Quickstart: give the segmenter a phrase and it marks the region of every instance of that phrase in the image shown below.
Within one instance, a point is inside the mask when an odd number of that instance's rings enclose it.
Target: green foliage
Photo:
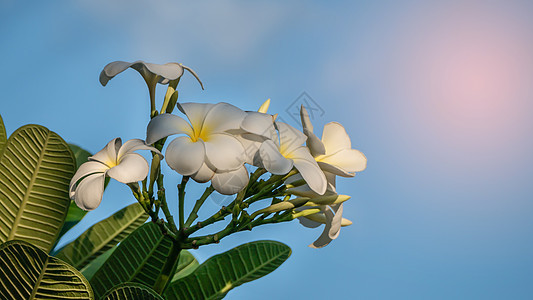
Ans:
[[[58,259],[50,256],[41,250],[24,241],[10,241],[0,246],[0,299],[93,299],[93,293],[89,284],[82,274],[73,267]]]
[[[179,258],[178,265],[177,265],[175,273],[171,280],[171,282],[173,282],[179,280],[179,279],[189,275],[190,274],[199,266],[199,262],[197,260],[191,253],[186,250],[182,250],[180,253]]]
[[[0,116],[0,153],[7,142],[7,135],[5,127],[1,115]]]
[[[121,284],[116,286],[103,297],[104,300],[163,300],[163,298],[150,288],[144,285],[137,283],[133,283],[129,283]]]
[[[100,268],[116,249],[118,247],[113,247],[105,252],[101,255],[96,258],[89,263],[83,268],[79,271],[85,276],[86,279],[90,281],[94,275]]]
[[[140,227],[131,234],[122,242],[99,270],[94,275],[90,282],[96,295],[99,297],[118,284],[129,282],[138,282],[149,286],[153,286],[169,254],[172,243],[171,239],[161,234],[159,227],[155,223],[149,222]]]
[[[194,272],[188,276],[171,283],[164,294],[166,299],[221,299],[233,288],[266,275],[278,268],[291,254],[291,249],[283,243],[272,241],[257,241],[241,245],[228,251],[210,258],[199,266]]]
[[[97,223],[88,229],[75,240],[61,249],[55,256],[65,261],[80,270],[91,261],[113,247],[142,225],[148,217],[141,205],[137,203],[133,203],[117,212],[111,216]]]
[[[12,240],[23,240],[31,243],[46,252],[50,251],[54,244],[62,227],[70,202],[68,192],[70,180],[75,170],[75,162],[72,152],[60,136],[44,127],[37,125],[26,125],[16,130],[9,138],[0,155],[0,243]]]

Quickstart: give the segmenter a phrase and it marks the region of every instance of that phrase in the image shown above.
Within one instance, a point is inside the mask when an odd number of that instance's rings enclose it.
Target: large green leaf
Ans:
[[[90,282],[96,295],[100,297],[116,285],[127,282],[137,282],[145,284],[149,286],[153,286],[168,255],[173,242],[168,236],[163,236],[158,226],[154,222],[149,222],[140,227],[121,242],[117,248],[100,269],[94,275]]]
[[[190,252],[186,250],[182,250],[180,253],[177,267],[174,275],[171,280],[171,282],[177,281],[179,279],[189,275],[190,274],[199,266],[199,262],[197,260]]]
[[[81,209],[76,205],[74,201],[71,201],[65,221],[60,233],[59,238],[61,237],[69,230],[83,219],[87,212]],[[74,144],[68,144],[73,153],[76,161],[77,169],[84,163],[88,161],[88,157],[90,157],[91,153]]]
[[[65,261],[80,270],[91,261],[113,247],[142,225],[146,221],[148,217],[141,205],[136,202],[120,210],[111,216],[97,223],[88,229],[75,240],[61,249],[55,256]]]
[[[2,118],[0,114],[0,154],[7,141],[7,135],[4,123]]]
[[[68,192],[69,184],[75,170],[75,163],[73,155],[68,146],[59,135],[39,125],[26,125],[16,130],[10,137],[0,156],[0,243],[15,239],[27,241],[48,253],[56,241],[62,227],[70,202]]]
[[[233,288],[266,275],[273,271],[283,263],[291,255],[291,249],[286,245],[282,243],[274,241],[256,241],[239,246],[221,254],[211,257],[203,263],[190,275],[181,279],[171,283],[164,294],[165,299],[221,299]]]
[[[94,275],[100,268],[116,249],[118,247],[113,247],[105,252],[101,255],[96,258],[86,265],[84,268],[80,269],[80,272],[84,275],[86,279],[90,281]]]
[[[144,285],[138,283],[134,283],[130,282],[130,283],[121,284],[116,286],[103,297],[104,300],[163,300],[163,298],[150,288]]]
[[[73,267],[58,259],[50,256],[43,251],[24,241],[10,241],[0,246],[0,299],[94,299],[93,293],[89,284],[82,274]]]

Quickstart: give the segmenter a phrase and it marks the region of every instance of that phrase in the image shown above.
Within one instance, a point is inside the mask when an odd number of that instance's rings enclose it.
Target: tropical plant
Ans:
[[[244,111],[228,103],[178,103],[177,86],[185,70],[191,73],[203,86],[195,72],[181,64],[171,63],[160,65],[138,61],[133,63],[114,62],[106,66],[99,77],[104,86],[113,77],[129,68],[137,70],[147,82],[150,96],[150,120],[145,140],[135,139],[124,142],[119,138],[112,139],[101,151],[93,155],[79,146],[68,144],[56,133],[40,125],[26,125],[14,131],[8,138],[4,124],[0,116],[0,299],[221,299],[233,288],[266,275],[278,268],[292,254],[289,247],[277,241],[257,241],[243,244],[200,263],[189,250],[219,242],[226,236],[267,224],[287,222],[298,218],[305,227],[314,227],[325,224],[324,232],[310,247],[324,247],[339,235],[340,228],[352,223],[342,217],[343,203],[351,197],[337,194],[334,176],[352,177],[366,168],[366,159],[362,153],[351,148],[351,140],[339,123],[327,123],[320,140],[315,134],[306,110],[302,106],[301,113],[303,132],[276,119],[276,115],[268,114],[269,99],[256,111]],[[57,248],[58,241],[90,211],[99,206],[110,178],[129,186],[136,202],[122,208],[109,217],[93,225],[72,241]],[[178,189],[178,209],[176,221],[168,206],[161,167],[163,162],[182,176]],[[232,201],[204,220],[198,221],[200,209],[214,192],[232,197]],[[187,216],[185,212],[186,188],[190,181],[210,183]],[[156,110],[155,90],[158,83],[168,85],[160,111]],[[218,232],[202,235],[196,233],[224,220],[227,225]],[[138,150],[148,150],[152,157],[149,161],[139,154]],[[177,107],[186,118],[171,113]],[[172,135],[173,139],[166,145],[167,138]]]

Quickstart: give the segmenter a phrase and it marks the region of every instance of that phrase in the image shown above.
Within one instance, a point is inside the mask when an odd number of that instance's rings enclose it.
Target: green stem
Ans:
[[[202,195],[196,202],[191,212],[184,225],[184,229],[190,226],[198,217],[198,212],[201,207],[208,197],[213,193],[214,189],[212,186],[207,187]]]
[[[188,176],[183,176],[180,184],[178,184],[178,189],[179,219],[179,228],[182,229],[185,227],[184,213],[185,193],[185,188],[189,178]]]
[[[179,256],[182,249],[178,242],[173,242],[170,251],[169,255],[166,260],[161,270],[160,274],[159,274],[153,287],[154,291],[161,295],[165,289],[171,278],[172,278],[179,260]]]

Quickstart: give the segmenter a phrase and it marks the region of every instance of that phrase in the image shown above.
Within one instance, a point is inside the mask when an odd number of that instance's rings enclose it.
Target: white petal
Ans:
[[[354,176],[356,171],[357,172],[363,171],[366,168],[367,160],[363,153],[357,150],[353,149],[344,149],[331,155],[321,156],[317,157],[320,167],[325,170],[339,176],[350,177]]]
[[[240,109],[230,104],[221,102],[214,105],[212,109],[206,114],[204,122],[202,126],[202,131],[201,136],[210,135],[214,133],[221,133],[230,130],[235,129],[239,129],[241,124],[243,120],[246,116],[246,113]]]
[[[301,224],[305,227],[310,228],[315,228],[321,225],[323,225],[322,224],[311,220],[306,217],[299,217],[298,219],[300,223]]]
[[[325,154],[325,149],[324,145],[320,139],[313,133],[313,127],[311,122],[307,111],[303,105],[301,105],[300,113],[302,124],[303,129],[303,133],[308,137],[306,144],[310,151],[313,156],[314,157]]]
[[[316,241],[312,243],[309,247],[314,248],[321,248],[328,245],[332,240],[333,239],[329,237],[329,232],[331,228],[331,220],[333,219],[334,215],[334,214],[331,210],[327,209],[324,213],[325,213],[326,219],[327,219],[325,227],[322,233]]]
[[[235,170],[241,166],[246,160],[245,151],[243,145],[234,137],[228,134],[219,133],[210,135],[208,141],[205,141],[205,146],[206,160],[208,164],[212,169],[216,169],[218,171],[226,171]]]
[[[136,153],[130,153],[123,156],[120,161],[118,165],[108,170],[107,175],[108,176],[120,182],[125,183],[130,183],[140,181],[145,179],[148,174],[149,168],[147,161],[140,155]]]
[[[274,127],[273,119],[271,115],[255,112],[247,112],[246,116],[242,122],[241,129],[254,134],[268,138],[272,138],[272,134]]]
[[[145,72],[144,68],[152,74],[161,76],[160,83],[165,84],[169,82],[169,80],[174,80],[182,76],[184,71],[182,67],[177,63],[156,64],[139,61],[139,62],[134,63],[131,67],[141,72]]]
[[[89,161],[82,164],[78,169],[74,175],[70,182],[69,193],[71,200],[75,194],[75,190],[79,180],[84,177],[95,173],[99,173],[104,174],[109,167],[99,162],[95,161]]]
[[[326,149],[326,154],[331,154],[343,149],[351,149],[351,143],[350,138],[342,125],[336,122],[331,122],[326,124],[323,131],[322,137],[322,141]]]
[[[93,210],[98,207],[102,199],[104,190],[105,173],[97,173],[86,177],[80,182],[75,191],[74,199],[77,206],[84,210],[88,211]]]
[[[339,235],[342,221],[343,205],[343,203],[341,203],[337,205],[332,205],[331,208],[334,212],[335,214],[331,221],[331,226],[328,232],[329,237],[332,239],[336,239]]]
[[[172,169],[185,176],[191,175],[197,172],[203,164],[205,160],[205,148],[204,143],[200,140],[194,142],[188,137],[182,136],[173,140],[168,146],[166,152],[165,159],[167,163]]]
[[[177,106],[180,111],[186,115],[195,131],[201,130],[203,123],[207,113],[214,107],[214,104],[202,103],[178,103]]]
[[[261,157],[261,163],[267,171],[273,174],[280,175],[286,174],[291,170],[293,166],[293,162],[282,155],[273,141],[269,140],[263,142],[259,149],[260,159]]]
[[[289,158],[292,159],[296,168],[305,180],[311,189],[320,195],[322,195],[326,192],[327,186],[327,182],[326,178],[324,174],[314,159],[309,152],[307,148],[301,147],[291,152]]]
[[[307,139],[305,135],[297,129],[285,123],[275,122],[276,126],[278,129],[280,141],[280,152],[284,155],[291,152],[295,149],[301,146]]]
[[[265,139],[259,136],[252,134],[239,134],[234,137],[243,145],[245,152],[246,158],[245,162],[251,165],[258,166],[260,159],[258,153],[259,149],[261,145]]]
[[[208,182],[208,181],[212,179],[212,178],[215,174],[215,172],[207,166],[208,165],[204,163],[196,173],[191,176],[191,178],[197,182],[202,183]]]
[[[160,151],[153,147],[147,145],[144,140],[138,139],[132,139],[125,142],[122,146],[118,151],[117,158],[119,160],[125,155],[131,152],[138,150],[149,150],[161,156],[162,157],[163,156]]]
[[[193,130],[186,120],[178,116],[170,114],[162,114],[157,116],[151,120],[147,127],[147,133],[146,144],[152,144],[157,141],[170,135],[177,134],[186,134],[192,137],[193,133]]]
[[[237,193],[243,189],[247,185],[249,180],[248,173],[244,165],[242,167],[234,171],[218,173],[218,172],[214,175],[211,181],[213,186],[215,190],[222,194],[227,195],[232,195]]]
[[[110,63],[105,66],[100,75],[99,79],[101,84],[105,87],[108,82],[108,81],[118,74],[122,72],[128,68],[133,64],[131,63],[126,62],[122,61],[116,61]]]
[[[303,129],[306,130],[310,131],[308,132],[313,132],[313,130],[314,130],[308,113],[304,105],[302,104],[300,108],[300,115]]]
[[[116,138],[112,140],[101,150],[94,155],[90,157],[89,156],[89,160],[96,161],[98,161],[109,166],[112,166],[116,164],[117,158],[118,149],[121,147],[122,143],[121,138]]]

